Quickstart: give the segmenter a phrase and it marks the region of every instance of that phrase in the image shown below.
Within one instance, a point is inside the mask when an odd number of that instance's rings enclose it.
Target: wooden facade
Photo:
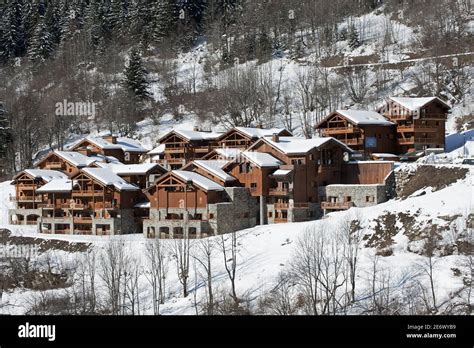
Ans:
[[[399,99],[405,100],[412,99],[416,100],[417,98],[389,98],[384,105],[379,111],[386,117],[397,124],[396,131],[397,150],[399,154],[422,150],[429,148],[445,148],[445,124],[450,107],[438,98],[420,98],[429,100],[426,104],[422,105],[418,108],[408,107],[403,103],[398,102]]]
[[[241,130],[239,126],[231,129],[222,135],[218,140],[218,147],[225,148],[236,148],[244,150],[250,147],[255,142],[260,139],[260,136],[253,136]],[[275,134],[282,136],[293,136],[288,130],[284,129],[275,130]],[[268,134],[269,137],[273,134]],[[262,128],[256,128],[258,130]]]
[[[10,198],[10,200],[16,202],[17,209],[38,209],[39,205],[43,202],[43,195],[37,192],[37,189],[41,187],[47,183],[44,179],[36,177],[33,175],[25,171],[23,171],[15,176],[11,184],[15,185],[15,196]]]
[[[337,111],[332,113],[319,123],[316,127],[322,137],[333,137],[349,146],[354,150],[365,153],[396,153],[396,131],[395,124],[381,124],[357,123],[346,117]],[[375,147],[369,147],[365,139],[374,138]]]
[[[172,131],[159,140],[160,143],[165,145],[164,153],[162,157],[156,161],[172,170],[180,169],[181,168],[188,163],[196,159],[200,159],[210,152],[214,148],[218,145],[214,139],[201,139],[197,140],[188,138],[176,131]]]
[[[77,174],[81,168],[72,162],[59,155],[55,151],[51,152],[44,158],[35,165],[36,168],[51,170],[57,170],[62,172],[71,177]]]

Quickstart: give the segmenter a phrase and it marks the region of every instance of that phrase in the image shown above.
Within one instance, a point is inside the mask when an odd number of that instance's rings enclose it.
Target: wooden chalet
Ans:
[[[160,165],[156,163],[128,164],[104,163],[97,162],[94,166],[101,168],[107,168],[117,175],[122,178],[127,182],[136,186],[143,190],[147,188],[154,183],[155,180],[167,172],[167,170]]]
[[[92,158],[86,156],[78,152],[68,151],[52,151],[45,157],[35,164],[35,167],[41,169],[57,170],[62,172],[71,177],[78,173],[81,168],[87,167],[92,165],[96,160]]]
[[[271,129],[244,127],[234,127],[222,135],[218,140],[218,147],[225,148],[236,148],[240,149],[245,150],[258,140],[263,137],[270,137],[275,134],[279,136],[292,136],[291,132],[283,128],[269,128]]]
[[[412,98],[408,97],[389,97],[378,111],[390,120],[396,124],[396,137],[398,154],[402,154],[429,148],[445,148],[445,124],[450,106],[437,97]]]
[[[227,160],[195,160],[182,168],[182,170],[195,172],[223,186],[238,186],[239,184],[236,178],[229,174],[223,169],[231,162]]]
[[[388,120],[380,114],[372,111],[350,110],[338,110],[333,112],[316,125],[316,128],[322,137],[333,137],[355,150],[366,154],[371,153],[394,153],[396,150],[396,124]]]
[[[137,232],[139,228],[134,220],[134,206],[138,202],[140,192],[139,188],[128,183],[107,168],[84,168],[71,179],[55,180],[39,189],[45,198],[41,206],[42,212],[40,231],[45,233],[109,235],[131,233]]]
[[[105,136],[103,137],[86,137],[70,147],[70,151],[78,152],[88,157],[95,156],[104,156],[111,157],[122,163],[129,164],[139,164],[142,156],[146,154],[148,150],[144,148],[136,141],[130,138],[111,136]]]
[[[181,168],[188,163],[196,159],[200,159],[218,145],[216,141],[220,134],[221,133],[195,131],[177,130],[173,130],[162,137],[159,140],[160,145],[164,145],[164,152],[161,158],[156,161],[169,169],[173,170]]]
[[[11,184],[15,186],[15,196],[10,197],[10,201],[15,202],[15,208],[9,211],[9,221],[13,224],[36,224],[38,219],[40,216],[40,207],[44,200],[43,194],[37,191],[43,186],[58,179],[67,179],[67,176],[63,173],[55,170],[33,169],[26,169],[15,176]]]
[[[341,177],[341,169],[344,151],[350,153],[351,149],[341,142],[333,138],[318,138],[308,139],[296,137],[284,137],[274,136],[270,138],[262,138],[248,150],[268,154],[282,163],[271,175],[264,177],[268,191],[264,188],[261,192],[267,202],[267,215],[268,221],[278,222],[299,221],[314,218],[317,213],[321,199],[320,187],[339,182]]]

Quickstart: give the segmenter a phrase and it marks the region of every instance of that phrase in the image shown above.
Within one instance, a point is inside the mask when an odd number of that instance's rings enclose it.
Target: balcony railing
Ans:
[[[357,138],[359,139],[337,139],[342,142],[343,142],[348,145],[363,145],[363,139]]]
[[[354,206],[354,203],[350,201],[351,202],[321,202],[321,208],[324,209],[344,210]]]
[[[274,223],[287,223],[288,221],[288,219],[286,218],[274,218]]]
[[[419,131],[426,132],[437,132],[438,130],[439,129],[435,126],[429,125],[404,125],[402,126],[398,126],[397,129],[398,131],[409,132],[415,132]]]
[[[20,196],[16,197],[14,196],[10,196],[9,200],[12,202],[34,202],[32,201],[38,202],[42,202],[43,198],[40,194],[39,196]]]
[[[289,203],[275,203],[274,206],[275,209],[288,209],[289,207]]]
[[[289,189],[287,188],[270,188],[269,191],[269,195],[274,196],[287,196],[289,193]]]
[[[333,127],[329,128],[324,128],[322,129],[323,135],[327,135],[340,134],[349,134],[360,133],[360,128],[356,127]]]
[[[74,191],[72,192],[72,196],[101,196],[103,195],[103,191],[101,190],[90,190],[86,191]]]
[[[63,165],[61,162],[47,162],[46,165],[47,167],[53,169],[51,168],[57,169],[62,168],[62,164]]]

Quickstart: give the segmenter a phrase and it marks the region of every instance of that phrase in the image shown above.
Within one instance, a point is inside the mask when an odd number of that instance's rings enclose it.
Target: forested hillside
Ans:
[[[43,149],[63,146],[77,135],[106,130],[134,137],[142,137],[137,122],[147,119],[159,128],[164,115],[170,115],[177,123],[192,113],[203,127],[227,127],[237,125],[281,125],[308,137],[313,136],[313,125],[330,111],[341,107],[374,108],[387,95],[440,96],[454,107],[453,114],[461,127],[472,118],[472,86],[473,8],[470,0],[331,0],[294,0],[157,0],[153,1],[121,0],[9,0],[0,4],[0,155],[6,174],[30,166],[36,153]],[[57,115],[57,102],[95,102],[95,115]],[[452,118],[451,128],[457,126]]]

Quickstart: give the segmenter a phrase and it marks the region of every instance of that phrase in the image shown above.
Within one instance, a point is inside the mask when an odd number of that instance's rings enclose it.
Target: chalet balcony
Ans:
[[[322,130],[323,136],[331,136],[335,134],[357,134],[361,132],[360,128],[356,127],[333,127],[329,128],[323,128]]]
[[[72,196],[75,197],[93,196],[101,196],[103,195],[103,191],[101,190],[91,190],[87,191],[76,191],[72,192]]]
[[[291,191],[287,188],[270,188],[268,194],[271,196],[288,196],[290,192]]]
[[[61,162],[49,162],[45,165],[50,169],[61,169],[63,165]]]
[[[354,146],[363,145],[363,139],[359,138],[351,139],[339,139],[335,138],[338,140],[346,144],[346,145],[350,145]]]
[[[410,145],[415,143],[422,144],[442,143],[442,141],[440,139],[431,137],[433,138],[413,137],[408,137],[406,138],[402,138],[398,139],[399,144],[403,145],[407,144]]]
[[[402,126],[398,126],[397,129],[398,132],[437,132],[438,130],[439,129],[435,126],[427,125],[404,125]]]
[[[286,218],[274,218],[274,223],[287,223],[288,221],[288,219]]]
[[[274,206],[275,209],[289,209],[289,203],[275,203]]]
[[[180,147],[176,147],[178,148],[165,148],[165,152],[170,153],[175,153],[173,154],[180,153],[178,154],[185,153],[186,149],[187,148]]]
[[[413,117],[410,115],[384,115],[387,117],[392,121],[405,120],[406,120]]]
[[[42,202],[43,198],[40,194],[39,196],[20,196],[16,197],[14,196],[10,196],[9,200],[12,202]]]
[[[184,158],[173,158],[171,159],[166,159],[165,162],[171,165],[176,164],[182,164],[186,161],[185,160]]]
[[[76,216],[72,218],[75,223],[84,224],[92,224],[92,220],[93,218],[89,216]]]
[[[23,190],[30,190],[38,188],[36,184],[20,184],[19,183],[18,188],[20,191]]]
[[[350,208],[354,206],[354,203],[352,202],[321,202],[321,207],[322,209],[337,210],[345,210]]]

